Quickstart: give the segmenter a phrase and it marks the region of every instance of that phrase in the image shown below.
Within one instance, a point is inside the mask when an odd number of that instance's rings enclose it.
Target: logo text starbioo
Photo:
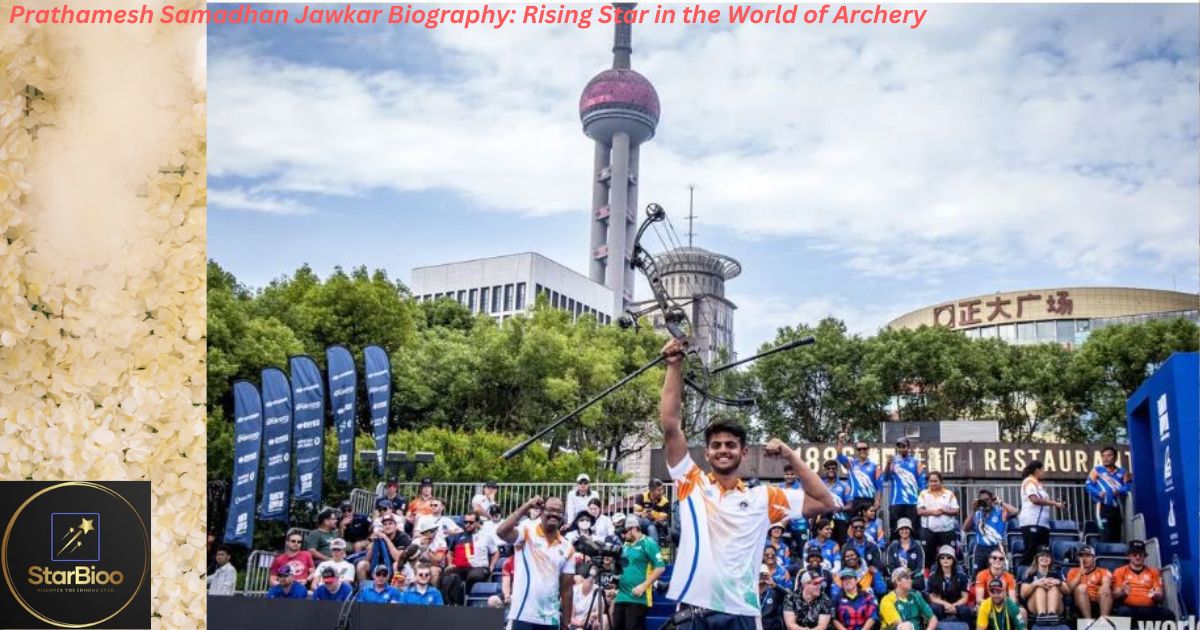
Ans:
[[[0,516],[3,533],[0,543],[0,571],[5,586],[0,591],[0,628],[149,628],[150,496],[149,482],[77,482],[0,482]]]

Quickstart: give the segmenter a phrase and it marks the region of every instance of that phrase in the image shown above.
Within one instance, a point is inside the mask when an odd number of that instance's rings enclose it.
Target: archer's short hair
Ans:
[[[739,424],[726,420],[719,420],[709,425],[705,430],[704,435],[706,445],[714,434],[721,433],[727,433],[736,437],[743,448],[746,445],[747,433],[745,429]]]

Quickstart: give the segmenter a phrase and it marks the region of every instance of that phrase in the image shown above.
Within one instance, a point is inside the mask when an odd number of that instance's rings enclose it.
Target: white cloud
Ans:
[[[208,203],[212,206],[219,208],[247,211],[286,216],[296,216],[312,214],[314,209],[305,204],[292,200],[260,191],[237,188],[218,188],[209,190],[208,197]]]
[[[1197,214],[1198,65],[1195,6],[936,6],[920,29],[823,27],[737,28],[634,27],[634,66],[654,81],[664,106],[659,135],[642,150],[641,202],[658,200],[677,216],[684,214],[687,182],[700,183],[703,224],[757,238],[800,237],[819,248],[840,251],[848,268],[864,275],[935,280],[973,266],[1034,262],[1095,282],[1131,269],[1195,269],[1200,218]],[[273,194],[354,194],[370,188],[455,191],[483,209],[534,216],[587,210],[590,200],[591,145],[581,132],[575,105],[586,79],[606,65],[611,35],[607,28],[506,27],[498,31],[438,29],[428,48],[442,74],[393,71],[373,73],[297,63],[244,50],[211,50],[209,152],[212,174],[256,178]]]

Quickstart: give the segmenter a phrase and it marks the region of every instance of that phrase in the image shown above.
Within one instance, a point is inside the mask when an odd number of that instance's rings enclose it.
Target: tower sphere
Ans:
[[[587,83],[580,98],[580,114],[585,134],[596,140],[608,142],[615,133],[623,131],[629,135],[632,143],[638,144],[652,138],[659,119],[660,105],[657,93],[650,81],[633,69],[613,69],[603,70]]]

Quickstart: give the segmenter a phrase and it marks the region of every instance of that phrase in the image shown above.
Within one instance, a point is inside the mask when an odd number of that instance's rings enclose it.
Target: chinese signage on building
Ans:
[[[1060,290],[1050,293],[999,294],[989,299],[979,298],[940,305],[932,308],[933,324],[954,328],[1020,321],[1053,319],[1073,315],[1074,305],[1069,291]]]

